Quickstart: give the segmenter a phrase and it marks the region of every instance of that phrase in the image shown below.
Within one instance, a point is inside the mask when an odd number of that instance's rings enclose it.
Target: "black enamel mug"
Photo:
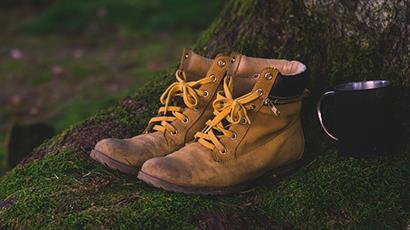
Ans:
[[[321,96],[317,105],[317,114],[322,128],[329,137],[336,141],[339,153],[343,155],[356,155],[381,154],[388,153],[391,149],[392,139],[393,121],[392,114],[391,87],[389,81],[379,80],[374,81],[352,82],[335,86],[333,91],[328,91]],[[333,96],[334,104],[334,114],[333,127],[334,133],[330,132],[324,123],[321,109],[323,100]]]

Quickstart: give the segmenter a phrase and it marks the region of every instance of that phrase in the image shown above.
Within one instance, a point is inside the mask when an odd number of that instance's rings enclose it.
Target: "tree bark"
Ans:
[[[238,51],[250,56],[274,57],[299,59],[306,63],[313,71],[313,79],[322,83],[331,84],[354,80],[375,79],[387,79],[397,86],[410,86],[410,2],[403,0],[387,0],[367,1],[345,0],[341,1],[327,0],[294,0],[290,1],[274,0],[243,0],[241,1],[227,1],[219,17],[211,25],[198,42],[196,47],[202,54],[213,56],[219,52]]]

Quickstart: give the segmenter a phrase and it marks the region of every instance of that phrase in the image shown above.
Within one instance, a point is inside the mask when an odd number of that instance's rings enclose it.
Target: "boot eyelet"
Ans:
[[[177,136],[178,131],[176,130],[172,132],[171,131],[171,135],[175,136],[176,134]]]
[[[183,123],[187,124],[189,122],[189,118],[187,116],[185,119],[184,117]]]
[[[219,66],[222,67],[226,65],[224,64],[226,64],[224,60],[219,60],[218,63]]]
[[[258,79],[260,76],[260,74],[254,74],[253,77],[254,79]]]
[[[263,95],[263,89],[260,89],[260,88],[255,91],[261,96]]]
[[[247,125],[247,120],[244,118],[242,118],[241,121],[241,123],[245,125],[246,123]]]
[[[213,74],[211,74],[210,77],[212,81],[212,82],[216,82],[217,79],[215,75]]]
[[[231,138],[231,140],[235,140],[237,138],[237,134],[234,132]]]
[[[272,74],[270,73],[266,73],[265,75],[265,79],[270,80],[273,78]]]
[[[190,56],[189,55],[187,52],[184,56],[185,60],[186,59]]]
[[[225,149],[221,150],[218,152],[223,155],[225,155],[227,152],[227,150]]]
[[[231,63],[234,63],[236,60],[236,58],[234,57],[231,58]]]
[[[209,95],[208,91],[204,91],[204,97],[208,97]]]

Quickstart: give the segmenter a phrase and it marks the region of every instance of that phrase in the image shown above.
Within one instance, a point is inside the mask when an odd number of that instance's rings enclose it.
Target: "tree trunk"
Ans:
[[[410,2],[403,0],[388,0],[366,1],[345,0],[341,1],[325,0],[286,1],[276,0],[244,0],[227,2],[219,17],[212,24],[197,43],[196,49],[205,55],[212,56],[220,52],[238,51],[250,56],[277,57],[303,60],[313,72],[314,83],[335,84],[346,81],[372,79],[387,79],[397,86],[410,86]]]

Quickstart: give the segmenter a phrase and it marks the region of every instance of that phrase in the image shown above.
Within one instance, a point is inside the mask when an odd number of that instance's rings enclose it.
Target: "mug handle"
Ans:
[[[330,133],[326,127],[323,122],[321,110],[321,106],[322,102],[325,98],[329,96],[333,96],[335,95],[335,91],[329,91],[321,95],[321,96],[318,102],[317,107],[317,113],[319,120],[321,126],[325,133],[331,138],[336,141],[338,141],[338,138]]]

